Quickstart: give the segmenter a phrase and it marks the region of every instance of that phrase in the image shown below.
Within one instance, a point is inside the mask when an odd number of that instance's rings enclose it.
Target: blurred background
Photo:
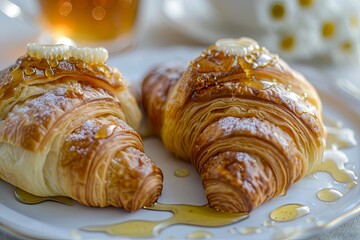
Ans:
[[[24,54],[27,43],[34,42],[46,44],[63,43],[94,47],[103,46],[109,50],[112,57],[128,52],[179,46],[202,49],[213,43],[220,38],[235,38],[246,36],[254,38],[261,44],[291,63],[304,64],[327,73],[337,80],[337,85],[355,98],[360,100],[360,0],[195,0],[48,0],[0,0],[0,24],[2,36],[0,40],[0,66],[4,68],[13,63],[20,55]]]
[[[41,0],[30,0],[26,1],[12,0],[0,0],[0,19],[2,30],[2,37],[0,41],[2,48],[3,56],[0,60],[1,65],[10,63],[24,51],[24,47],[28,42],[53,43],[62,43],[92,46],[105,46],[111,53],[120,53],[126,49],[166,47],[175,45],[206,46],[213,43],[218,39],[226,37],[237,38],[241,36],[248,36],[254,38],[260,43],[287,60],[314,63],[360,66],[360,0],[247,0],[243,1],[231,0],[144,0],[55,0],[51,1]]]

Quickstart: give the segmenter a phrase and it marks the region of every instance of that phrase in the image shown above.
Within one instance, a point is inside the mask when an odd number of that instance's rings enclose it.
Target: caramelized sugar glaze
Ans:
[[[165,146],[179,157],[193,164],[201,177],[210,206],[223,211],[236,212],[248,212],[263,202],[277,195],[285,193],[291,184],[310,172],[314,172],[321,159],[325,145],[325,132],[321,117],[321,102],[314,88],[300,74],[293,70],[275,54],[270,53],[266,48],[261,47],[253,40],[244,38],[239,40],[227,39],[219,40],[215,45],[211,46],[186,67],[172,64],[159,67],[148,74],[143,82],[143,89],[154,89],[150,91],[143,91],[143,101],[151,124],[162,138]]]

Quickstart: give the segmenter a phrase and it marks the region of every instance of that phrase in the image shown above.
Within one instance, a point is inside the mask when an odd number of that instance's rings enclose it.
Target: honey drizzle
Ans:
[[[325,202],[335,202],[341,198],[353,188],[357,185],[357,177],[354,171],[349,170],[345,168],[345,164],[349,161],[346,154],[337,148],[346,148],[353,147],[357,144],[354,131],[350,129],[342,127],[342,123],[325,117],[325,121],[331,124],[333,127],[326,127],[328,133],[326,145],[328,149],[324,151],[324,156],[322,162],[318,168],[317,172],[326,172],[330,174],[336,181],[347,184],[345,192],[342,192],[333,188],[325,188],[318,191],[317,196],[318,199]]]
[[[327,150],[324,152],[324,156],[322,162],[319,166],[317,170],[319,172],[326,172],[330,174],[335,180],[341,183],[350,183],[358,179],[354,171],[345,168],[345,164],[349,161],[345,153],[341,151],[337,150]]]
[[[150,207],[144,207],[144,209],[150,210],[171,212],[173,216],[167,219],[160,221],[148,221],[144,220],[128,221],[116,224],[108,225],[104,225],[86,226],[80,229],[87,231],[105,232],[111,235],[118,235],[130,237],[151,237],[159,235],[161,231],[167,227],[178,224],[183,224],[195,226],[218,227],[234,223],[247,218],[248,215],[244,213],[226,213],[217,211],[211,208],[207,205],[202,206],[198,206],[178,204],[166,204],[158,203]]]
[[[240,83],[247,84],[245,85],[253,84],[262,86],[263,84],[257,82],[252,79],[255,69],[274,65],[279,62],[279,56],[270,52],[269,50],[264,47],[260,47],[257,42],[251,39],[243,38],[238,39],[221,39],[216,42],[216,45],[212,46],[201,54],[202,57],[190,62],[191,67],[197,71],[199,75],[196,82],[195,93],[199,93],[200,91],[209,87],[217,86],[222,84],[226,84],[226,82],[219,83],[217,80],[218,75],[222,72],[231,71],[240,67],[247,77],[245,78],[239,75]],[[206,63],[208,60],[212,64]]]
[[[71,198],[63,196],[52,196],[46,197],[36,196],[29,193],[19,188],[15,188],[14,191],[15,198],[20,202],[26,204],[36,204],[47,201],[52,201],[60,203],[67,205],[72,205],[75,203],[74,202]]]

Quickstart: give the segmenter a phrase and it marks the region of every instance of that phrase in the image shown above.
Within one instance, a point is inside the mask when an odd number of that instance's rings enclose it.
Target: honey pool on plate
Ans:
[[[58,196],[46,197],[36,196],[29,193],[19,188],[15,188],[14,191],[14,195],[17,200],[22,203],[29,204],[36,204],[47,201],[52,201],[60,203],[71,206],[72,204],[73,206],[74,202],[71,198],[62,196]]]
[[[158,203],[150,207],[145,207],[145,209],[159,211],[165,211],[173,213],[173,216],[167,219],[160,221],[145,221],[141,220],[133,221],[129,221],[117,224],[101,226],[102,225],[83,227],[82,230],[93,231],[101,231],[113,235],[119,235],[131,237],[150,237],[159,235],[161,231],[167,227],[177,224],[183,224],[195,226],[218,227],[228,225],[244,219],[249,215],[242,213],[226,213],[217,211],[206,205],[204,206],[198,206],[179,204],[164,204]],[[201,234],[198,232],[192,234],[192,239],[199,235],[204,236],[203,231]]]

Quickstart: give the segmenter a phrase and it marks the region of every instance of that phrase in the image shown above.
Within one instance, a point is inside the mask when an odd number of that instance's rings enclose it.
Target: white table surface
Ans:
[[[160,10],[161,0],[144,0],[141,5],[137,33],[136,46],[131,51],[136,50],[168,47],[180,45],[194,47],[205,47],[207,46],[178,31],[162,14]],[[24,53],[27,42],[36,42],[40,29],[31,23],[9,18],[0,13],[0,30],[1,34],[0,41],[0,67],[4,68],[13,63],[18,57]],[[323,233],[313,236],[311,240],[320,239],[318,240],[327,239],[333,240],[342,239],[348,240],[353,239],[360,239],[360,216],[356,216],[345,222],[340,223],[336,227],[329,229],[325,229]],[[339,77],[344,75],[356,82],[356,84],[360,84],[360,73],[358,67],[327,66],[323,67],[333,74],[338,74]],[[18,239],[13,236],[9,236],[6,232],[0,229],[0,240],[7,240]],[[25,4],[32,6],[33,0],[29,1]]]

